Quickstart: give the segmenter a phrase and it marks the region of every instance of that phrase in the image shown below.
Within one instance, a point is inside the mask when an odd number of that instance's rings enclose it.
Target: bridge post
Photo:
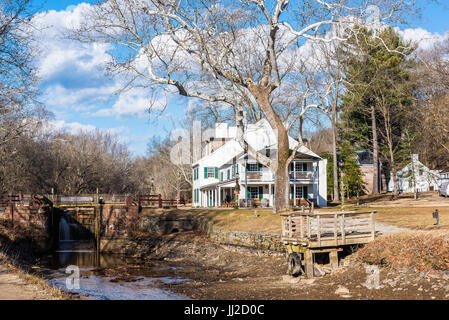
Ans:
[[[101,220],[103,208],[103,204],[98,205],[94,207],[94,220],[95,218],[94,227],[94,232],[96,244],[96,249],[97,253],[99,253],[101,249]]]
[[[13,218],[14,212],[14,206],[13,197],[12,193],[9,193],[8,197],[9,203],[10,215],[9,213],[10,217],[10,219],[13,226],[14,224],[14,216]]]
[[[158,207],[161,208],[162,208],[162,199],[161,194],[158,194]]]

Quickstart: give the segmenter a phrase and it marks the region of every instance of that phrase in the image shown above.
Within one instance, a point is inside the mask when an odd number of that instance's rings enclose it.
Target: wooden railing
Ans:
[[[172,199],[162,199],[161,195],[160,194],[154,195],[147,195],[139,194],[137,195],[136,196],[136,200],[139,207],[142,207],[143,205],[152,206],[156,206],[160,208],[164,207],[165,206],[176,206],[180,204],[185,205],[185,200],[181,199],[180,200]]]
[[[374,240],[375,234],[375,211],[369,212],[342,211],[336,212],[319,212],[315,211],[310,213],[295,213],[282,215],[282,236],[284,240],[305,241],[317,241],[320,247],[322,242],[332,240],[336,245],[343,245],[347,243],[346,239],[360,237],[368,237]]]
[[[289,175],[290,180],[296,181],[297,180],[311,180],[316,178],[317,176],[315,171],[291,171],[290,170]]]

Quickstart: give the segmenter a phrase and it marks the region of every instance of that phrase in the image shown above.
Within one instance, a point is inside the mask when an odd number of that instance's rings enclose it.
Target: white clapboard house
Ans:
[[[232,127],[225,124],[217,124],[213,136],[207,140],[203,150],[207,150],[200,159],[193,164],[193,207],[219,207],[235,203],[235,190],[237,181],[240,187],[239,197],[239,206],[250,205],[273,206],[275,189],[274,184],[274,175],[272,171],[245,153],[239,142],[235,140],[236,132],[236,127]],[[304,146],[301,146],[289,168],[290,180],[290,200],[293,205],[299,206],[302,198],[322,207],[327,205],[327,175],[326,171],[327,160],[323,159]],[[277,142],[274,132],[266,120],[262,119],[255,124],[247,125],[244,136],[245,141],[255,149],[269,157],[276,159]],[[290,148],[292,149],[299,143],[289,136]]]
[[[422,192],[438,190],[439,185],[440,173],[438,170],[431,170],[421,162],[420,162],[417,154],[413,154],[412,159],[409,163],[400,170],[397,171],[397,179],[398,191],[403,192],[415,192],[415,184],[416,186],[416,192]],[[394,189],[392,174],[390,174],[390,180],[388,186],[388,191],[393,193]]]

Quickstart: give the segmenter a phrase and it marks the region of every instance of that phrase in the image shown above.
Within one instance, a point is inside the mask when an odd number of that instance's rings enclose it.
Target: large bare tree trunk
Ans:
[[[278,213],[281,212],[287,211],[290,209],[289,196],[289,185],[290,187],[288,170],[289,162],[288,160],[289,156],[289,144],[287,131],[282,125],[282,128],[278,129],[277,142],[278,146],[277,163],[277,170],[275,176],[275,203],[274,212]]]
[[[250,85],[249,89],[254,96],[259,107],[263,112],[276,135],[277,141],[277,157],[275,175],[275,188],[274,205],[273,209],[274,213],[284,212],[290,210],[289,197],[289,179],[288,170],[290,151],[289,144],[288,133],[278,114],[272,108],[269,97],[270,93],[270,89],[262,86]]]
[[[376,122],[375,107],[373,103],[371,106],[372,134],[373,150],[373,183],[372,194],[376,194],[379,193],[379,188],[378,184],[379,178],[379,172],[378,159],[379,151],[377,135],[377,127]]]

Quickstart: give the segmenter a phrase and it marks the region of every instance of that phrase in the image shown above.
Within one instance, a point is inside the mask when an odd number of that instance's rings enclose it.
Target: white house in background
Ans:
[[[438,183],[438,184],[440,187],[443,183],[448,182],[449,182],[449,172],[441,172],[439,176]]]
[[[419,161],[417,153],[412,156],[412,161],[403,168],[397,172],[398,191],[403,192],[415,192],[415,185],[414,181],[416,181],[416,191],[421,192],[438,190],[439,184],[440,172],[437,170],[431,170]],[[388,186],[388,192],[394,192],[392,174],[389,176],[391,177]]]
[[[252,204],[251,198],[256,202],[260,202],[262,206],[273,206],[275,189],[274,184],[274,174],[269,168],[262,165],[250,156],[245,155],[244,150],[236,140],[236,127],[230,127],[226,124],[216,124],[215,135],[208,142],[211,146],[206,145],[205,150],[211,150],[193,164],[193,207],[218,207],[235,201],[235,190],[237,179],[240,187],[239,198],[240,205],[244,204],[246,199]],[[300,199],[307,199],[322,207],[327,205],[327,160],[321,158],[306,147],[301,145],[290,167],[290,202],[299,206]],[[276,137],[267,120],[263,119],[255,124],[247,125],[244,136],[245,141],[256,150],[273,159],[276,159],[277,146]],[[289,136],[290,148],[293,149],[299,143]]]

